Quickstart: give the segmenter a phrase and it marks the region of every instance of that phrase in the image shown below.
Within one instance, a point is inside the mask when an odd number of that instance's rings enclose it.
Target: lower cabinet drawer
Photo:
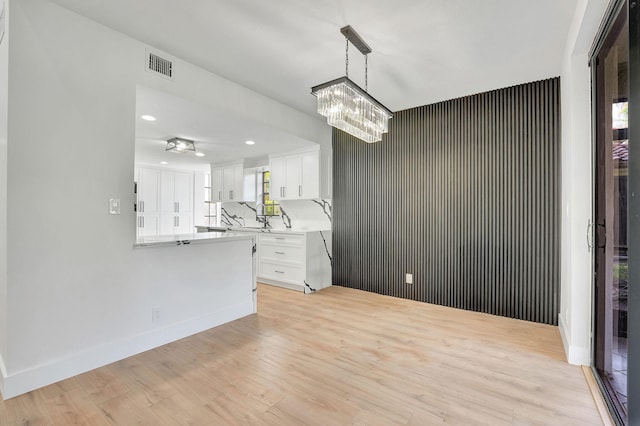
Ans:
[[[278,245],[261,241],[260,246],[260,258],[274,260],[276,261],[283,260],[302,263],[304,261],[305,255],[304,247],[298,246]]]
[[[280,244],[304,245],[304,235],[288,234],[268,233],[260,234],[260,242],[266,242]]]
[[[261,261],[259,267],[259,276],[275,280],[289,282],[299,284],[303,284],[304,278],[304,273],[302,265],[296,265],[280,264],[268,261]]]

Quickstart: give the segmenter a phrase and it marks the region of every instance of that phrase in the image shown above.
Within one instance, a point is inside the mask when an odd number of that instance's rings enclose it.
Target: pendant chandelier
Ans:
[[[379,142],[382,138],[382,134],[388,132],[388,120],[393,117],[393,113],[386,107],[368,94],[368,54],[372,52],[371,48],[367,45],[351,26],[344,26],[340,31],[345,37],[346,42],[345,55],[345,62],[346,76],[312,87],[311,93],[317,97],[318,103],[318,113],[326,117],[328,124],[346,132],[368,143]],[[365,88],[363,89],[348,78],[349,57],[348,53],[350,41],[364,55],[365,63]]]

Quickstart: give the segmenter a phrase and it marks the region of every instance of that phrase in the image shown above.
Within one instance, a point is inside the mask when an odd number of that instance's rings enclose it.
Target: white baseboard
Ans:
[[[4,360],[0,354],[0,394],[4,395],[5,391],[4,390],[4,381],[7,374],[5,365]]]
[[[110,342],[78,352],[66,357],[8,375],[0,358],[0,367],[2,374],[0,382],[3,399],[8,399],[85,372],[169,343],[240,318],[256,312],[252,300],[199,317],[172,324],[165,327],[154,329],[144,333]]]
[[[587,366],[591,366],[591,352],[590,348],[571,344],[570,341],[570,334],[564,321],[562,315],[559,315],[559,329],[567,360],[568,363],[574,365]]]

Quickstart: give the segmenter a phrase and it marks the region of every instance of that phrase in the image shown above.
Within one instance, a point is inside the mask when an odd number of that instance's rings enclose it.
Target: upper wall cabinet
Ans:
[[[319,158],[319,150],[307,152],[274,156],[270,157],[271,187],[271,198],[275,200],[284,200],[307,199],[319,198],[320,193]]]
[[[214,202],[246,201],[243,189],[244,171],[243,163],[212,168],[211,181],[211,187],[212,191],[211,200]]]
[[[223,201],[223,168],[212,168],[211,173],[211,193],[210,200],[213,202],[219,202]]]

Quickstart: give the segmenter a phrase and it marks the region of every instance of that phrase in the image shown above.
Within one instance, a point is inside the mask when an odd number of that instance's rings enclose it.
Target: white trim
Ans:
[[[569,364],[576,365],[591,366],[591,351],[589,347],[578,346],[570,344],[570,334],[562,315],[559,315],[559,329],[567,361]]]
[[[5,379],[7,376],[7,371],[2,357],[0,354],[0,392],[3,396],[5,392],[4,389],[4,385]]]
[[[4,365],[0,363],[4,381],[2,391],[2,395],[5,400],[79,374],[172,342],[248,315],[255,313],[253,301],[248,301],[203,316],[187,320],[165,327],[154,329],[144,333],[93,347],[57,360],[25,370],[17,372],[7,376]]]

